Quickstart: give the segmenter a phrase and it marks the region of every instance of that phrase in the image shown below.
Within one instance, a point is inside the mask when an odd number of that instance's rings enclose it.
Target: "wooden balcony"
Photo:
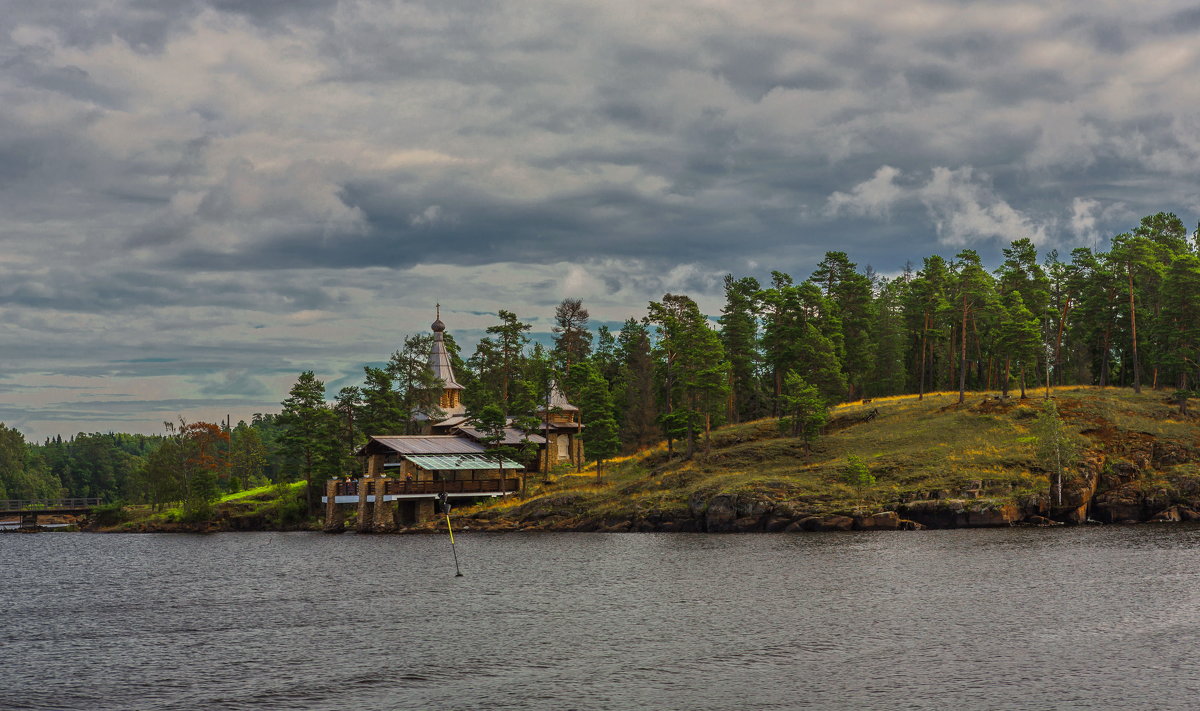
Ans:
[[[499,478],[472,480],[429,481],[407,481],[392,479],[387,480],[385,487],[385,496],[435,496],[443,492],[455,496],[484,495],[516,491],[520,486],[519,478],[506,478],[502,482]],[[352,480],[348,482],[344,481],[336,483],[336,496],[340,498],[346,496],[358,497],[360,480]]]

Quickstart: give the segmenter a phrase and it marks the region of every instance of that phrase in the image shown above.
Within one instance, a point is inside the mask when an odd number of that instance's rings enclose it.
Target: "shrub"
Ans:
[[[306,520],[308,513],[306,499],[301,495],[296,495],[291,486],[285,483],[281,483],[274,486],[275,500],[267,516],[276,527],[292,526],[301,523]]]
[[[215,509],[212,502],[204,499],[194,499],[189,501],[185,501],[182,506],[177,521],[184,523],[197,523],[211,521],[214,517],[215,513]]]
[[[129,513],[126,511],[122,502],[113,502],[113,503],[101,505],[92,509],[91,517],[95,524],[101,526],[114,526],[129,520]]]
[[[847,457],[847,462],[839,471],[839,478],[845,483],[860,489],[872,486],[876,484],[876,479],[870,472],[869,468],[865,462],[856,455],[851,455]]]

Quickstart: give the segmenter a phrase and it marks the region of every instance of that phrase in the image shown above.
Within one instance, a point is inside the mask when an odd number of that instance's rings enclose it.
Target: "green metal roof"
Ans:
[[[428,470],[493,470],[501,468],[495,458],[488,455],[463,453],[463,454],[407,455],[403,458],[419,467]],[[503,459],[503,469],[524,469],[522,465],[507,459]]]

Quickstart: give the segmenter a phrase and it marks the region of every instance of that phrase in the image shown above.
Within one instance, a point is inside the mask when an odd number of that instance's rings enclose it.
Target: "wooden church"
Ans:
[[[501,445],[536,445],[537,455],[529,462],[513,461],[490,452],[483,432],[478,429],[462,403],[463,386],[457,382],[443,336],[446,327],[439,314],[431,326],[434,338],[427,364],[440,389],[439,414],[435,417],[421,417],[423,434],[411,435],[374,434],[355,454],[366,461],[363,477],[329,480],[325,497],[325,531],[343,531],[349,506],[357,506],[357,529],[361,532],[382,532],[435,517],[435,499],[444,495],[448,500],[501,495],[520,490],[523,472],[544,472],[559,464],[582,465],[583,449],[579,408],[569,403],[556,383],[545,406],[539,414],[541,422],[538,430],[527,432],[511,425],[505,429]]]

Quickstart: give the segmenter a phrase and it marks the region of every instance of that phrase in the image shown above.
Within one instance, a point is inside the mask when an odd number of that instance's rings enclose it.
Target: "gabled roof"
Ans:
[[[540,435],[531,433],[526,433],[519,429],[513,427],[509,427],[504,430],[504,439],[499,443],[502,445],[518,445],[522,443],[527,442],[540,445],[546,442],[545,438]],[[475,441],[482,443],[486,435],[483,431],[477,428],[469,426],[459,426],[454,430],[465,435]]]
[[[458,426],[470,421],[471,418],[465,415],[455,415],[440,421],[432,422],[433,426],[440,427],[453,427]]]
[[[486,448],[481,444],[471,439],[455,435],[415,435],[413,436],[373,436],[355,453],[359,455],[398,453],[402,455],[417,454],[472,454],[485,452]]]
[[[569,403],[558,385],[556,380],[552,385],[549,403],[549,407],[550,411],[558,410],[566,412],[579,410],[579,408]]]

